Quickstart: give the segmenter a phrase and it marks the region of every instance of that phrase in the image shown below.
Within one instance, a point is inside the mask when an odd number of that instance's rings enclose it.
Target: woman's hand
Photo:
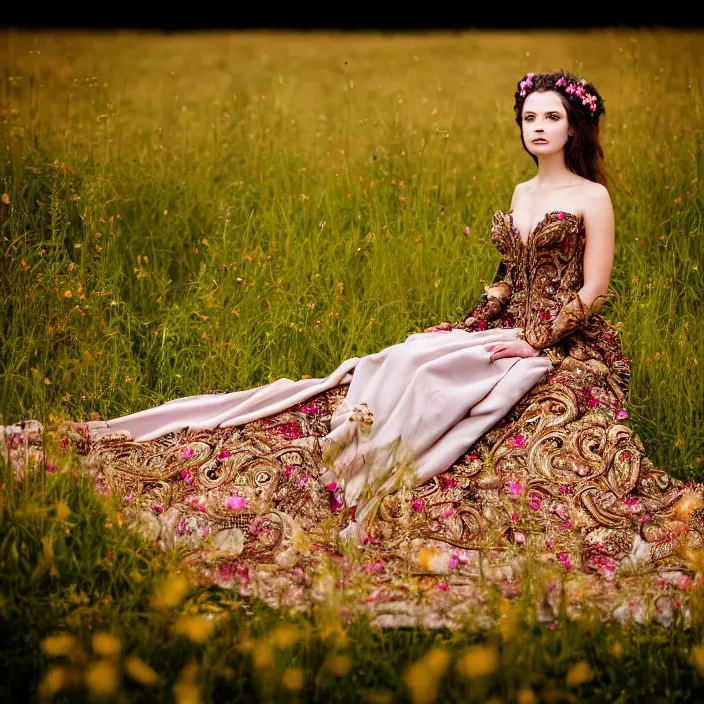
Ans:
[[[438,325],[434,326],[428,328],[423,331],[424,333],[443,332],[448,332],[452,330],[452,324],[448,322],[445,322]]]
[[[525,358],[539,355],[540,351],[523,340],[517,339],[516,340],[502,341],[493,343],[489,343],[484,346],[487,351],[491,352],[490,361],[492,362],[498,359],[512,357],[518,357]]]

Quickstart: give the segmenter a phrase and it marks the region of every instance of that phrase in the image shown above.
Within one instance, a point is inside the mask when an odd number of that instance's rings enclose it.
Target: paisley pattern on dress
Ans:
[[[58,432],[79,453],[85,471],[95,478],[97,491],[117,497],[125,523],[165,549],[180,547],[187,563],[198,567],[207,580],[279,607],[307,610],[319,602],[333,602],[343,618],[364,611],[380,626],[456,627],[487,614],[493,589],[513,599],[529,581],[540,620],[555,624],[561,612],[575,618],[594,608],[602,618],[643,621],[653,618],[667,626],[678,612],[688,619],[687,594],[704,583],[699,555],[704,539],[703,487],[685,484],[654,467],[637,436],[625,423],[630,367],[621,350],[618,332],[597,311],[568,311],[583,283],[584,225],[581,216],[557,211],[547,214],[523,245],[508,213],[495,213],[491,237],[502,256],[497,276],[465,321],[452,325],[469,331],[519,327],[553,363],[550,372],[448,471],[416,487],[406,485],[384,498],[362,549],[342,554],[335,537],[351,516],[338,487],[318,481],[325,472],[321,439],[329,432],[330,417],[345,397],[347,386],[337,387],[275,416],[234,428],[170,433],[156,440],[137,442],[112,434],[91,443],[86,424],[65,423]],[[9,436],[7,445],[17,454],[23,448]]]

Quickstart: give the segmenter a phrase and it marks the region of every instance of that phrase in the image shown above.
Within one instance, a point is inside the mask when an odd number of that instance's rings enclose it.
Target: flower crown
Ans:
[[[582,79],[575,81],[570,80],[564,75],[560,75],[558,79],[553,83],[553,88],[566,95],[579,99],[593,117],[598,117],[603,111],[600,97],[595,93],[588,92],[585,88],[587,84],[586,80]],[[519,87],[518,96],[525,97],[529,89],[533,87],[533,79],[536,74],[532,73],[527,73],[524,79],[519,82]]]

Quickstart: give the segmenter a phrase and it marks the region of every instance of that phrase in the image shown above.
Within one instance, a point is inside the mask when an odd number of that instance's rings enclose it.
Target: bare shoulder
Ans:
[[[537,179],[533,176],[530,180],[516,184],[511,201],[510,211],[513,211],[521,200],[529,195],[530,191]]]
[[[582,187],[582,191],[583,211],[585,218],[602,218],[606,217],[613,218],[613,207],[610,195],[608,190],[604,185],[590,181],[585,180],[585,184]]]

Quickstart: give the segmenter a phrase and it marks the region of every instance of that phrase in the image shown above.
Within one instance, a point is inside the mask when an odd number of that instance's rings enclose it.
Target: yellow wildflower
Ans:
[[[405,683],[409,691],[411,700],[415,704],[431,704],[437,697],[437,683],[444,673],[449,662],[449,655],[445,649],[433,647],[407,669],[404,678]]]
[[[274,653],[272,647],[268,643],[260,642],[252,646],[252,661],[256,670],[263,670],[273,666],[274,662]]]
[[[343,654],[331,654],[326,661],[327,668],[335,677],[344,677],[350,670],[352,666],[352,659],[349,655]]]
[[[76,638],[72,635],[64,633],[49,636],[43,640],[41,645],[42,649],[47,656],[56,657],[67,655],[73,650],[76,644]]]
[[[281,624],[274,629],[269,635],[271,642],[279,648],[287,648],[293,646],[305,636],[301,628],[292,624]]]
[[[115,664],[106,660],[100,660],[90,664],[86,670],[84,677],[86,685],[94,694],[107,697],[113,695],[117,690],[119,686],[119,680],[117,670]]]
[[[121,644],[118,638],[111,634],[106,632],[96,632],[92,637],[92,647],[95,654],[103,656],[109,656],[118,655],[121,650]]]
[[[39,686],[39,695],[42,697],[51,697],[57,692],[65,686],[67,679],[67,670],[65,667],[53,666],[47,672]]]
[[[0,198],[0,199],[5,206],[9,206],[10,204],[10,199],[8,193],[4,192]]]
[[[177,704],[200,704],[201,701],[200,694],[196,681],[196,677],[198,669],[196,662],[191,662],[184,667],[179,676],[178,680],[173,687],[174,698]]]
[[[498,668],[499,661],[497,651],[495,647],[486,645],[477,645],[469,648],[456,660],[456,668],[459,674],[465,678],[472,679],[493,674]]]
[[[203,615],[193,614],[195,615],[184,615],[179,618],[174,625],[174,633],[184,635],[192,641],[196,643],[204,643],[210,635],[215,625],[212,620]]]
[[[517,704],[537,704],[537,699],[532,689],[526,687],[519,690],[516,694],[516,700]]]
[[[700,674],[704,675],[704,646],[699,645],[693,647],[691,651],[691,658],[692,662],[699,672]]]
[[[299,668],[287,668],[282,675],[282,683],[287,690],[298,692],[304,687],[304,672]]]
[[[189,587],[187,579],[183,575],[171,574],[155,591],[152,600],[152,605],[156,608],[166,608],[175,606],[181,603],[188,593]]]
[[[586,661],[580,661],[571,667],[568,671],[566,677],[566,683],[568,687],[576,687],[592,679],[593,675],[592,671],[589,665]]]
[[[159,683],[160,679],[159,675],[146,663],[141,659],[134,655],[130,655],[125,659],[124,668],[127,675],[140,684],[147,686],[153,686]]]

